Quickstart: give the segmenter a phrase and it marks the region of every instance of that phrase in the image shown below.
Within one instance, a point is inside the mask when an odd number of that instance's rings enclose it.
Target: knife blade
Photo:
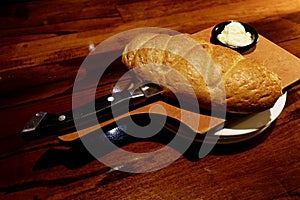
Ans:
[[[31,140],[40,138],[55,134],[61,134],[66,133],[75,129],[74,120],[78,120],[86,122],[85,127],[89,126],[88,121],[96,115],[99,121],[103,121],[109,119],[112,115],[112,107],[116,107],[126,100],[130,102],[129,106],[136,106],[141,104],[149,99],[159,95],[163,93],[163,89],[159,85],[149,82],[145,82],[134,88],[130,90],[124,90],[120,92],[116,92],[112,94],[106,95],[99,98],[95,99],[95,110],[86,113],[82,112],[75,116],[75,119],[73,115],[73,111],[69,111],[64,113],[56,114],[49,113],[44,111],[38,112],[26,123],[21,133],[22,137],[26,140]],[[81,107],[79,111],[86,110],[83,108],[91,105],[87,104]],[[122,114],[122,111],[118,112],[117,114]]]

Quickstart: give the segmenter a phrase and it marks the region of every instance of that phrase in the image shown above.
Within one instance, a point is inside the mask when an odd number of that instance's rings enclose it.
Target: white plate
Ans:
[[[250,115],[245,116],[238,119],[231,123],[232,122],[228,123],[231,124],[218,131],[214,134],[216,135],[224,137],[249,135],[250,134],[255,133],[257,134],[263,131],[279,116],[283,109],[285,105],[287,95],[286,91],[276,102],[272,108],[262,112]]]

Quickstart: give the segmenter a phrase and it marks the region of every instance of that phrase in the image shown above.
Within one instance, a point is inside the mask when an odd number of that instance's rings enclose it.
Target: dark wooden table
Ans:
[[[289,89],[285,108],[276,121],[260,137],[241,144],[225,146],[219,146],[207,156],[202,159],[194,160],[186,156],[182,156],[170,165],[159,170],[146,173],[130,173],[108,167],[96,160],[81,147],[71,147],[62,145],[55,136],[31,142],[24,142],[20,136],[20,132],[28,119],[38,111],[58,113],[72,109],[72,87],[80,65],[88,54],[90,44],[98,44],[111,36],[130,29],[147,26],[162,27],[186,33],[194,33],[229,19],[234,19],[245,22],[255,27],[260,34],[296,56],[300,58],[300,0],[281,1],[276,0],[219,1],[215,0],[207,1],[151,0],[147,1],[137,0],[122,0],[100,1],[92,0],[70,1],[33,1],[18,0],[0,2],[0,9],[0,131],[0,199],[7,199],[218,199],[297,199],[300,195],[300,124],[300,87],[298,83]],[[126,145],[124,149],[136,152],[148,152],[162,147],[162,144],[151,142],[138,142]],[[99,85],[97,96],[109,94],[117,79],[124,71],[120,70],[105,78],[103,83]],[[133,164],[129,161],[122,164],[127,165]],[[133,166],[139,169],[143,166]]]

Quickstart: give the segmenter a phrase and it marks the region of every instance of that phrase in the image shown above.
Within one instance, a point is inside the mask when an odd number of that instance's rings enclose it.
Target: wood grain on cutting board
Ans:
[[[113,119],[107,121],[80,131],[80,133],[74,132],[63,136],[59,136],[60,140],[67,141],[71,141],[79,137],[87,134],[113,122],[114,121],[130,115],[141,113],[150,113],[166,114],[171,117],[180,121],[191,127],[192,130],[200,134],[204,134],[209,130],[218,126],[222,126],[225,120],[191,112],[183,110],[171,105],[161,101],[159,101],[137,109]],[[260,35],[259,40],[256,46],[255,50],[243,56],[253,60],[259,64],[264,65],[272,71],[278,74],[282,80],[283,89],[284,88],[293,83],[299,80],[300,76],[300,59],[270,41],[264,37]],[[202,40],[210,41],[211,28],[192,34]],[[188,117],[182,118],[183,115]],[[197,123],[195,123],[195,119],[197,119]],[[162,107],[165,109],[158,109]],[[196,127],[195,124],[199,124]]]

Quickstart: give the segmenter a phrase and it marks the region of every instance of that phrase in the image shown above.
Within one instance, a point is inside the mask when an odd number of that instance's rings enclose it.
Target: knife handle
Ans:
[[[153,97],[159,96],[163,93],[163,89],[159,86],[153,83],[149,82],[145,82],[137,87],[130,90],[125,90],[108,95],[98,98],[93,102],[84,105],[72,110],[65,113],[57,114],[49,114],[45,112],[40,112],[35,114],[28,122],[25,126],[22,132],[23,139],[34,139],[47,136],[52,134],[61,135],[68,132],[75,130],[75,120],[76,122],[76,128],[84,128],[95,125],[108,119],[125,113],[129,111],[129,108],[139,106],[148,99],[156,99]],[[98,120],[95,121],[95,114]],[[112,106],[113,108],[114,113],[112,113]]]
[[[104,121],[112,117],[111,107],[114,106],[118,114],[126,111],[123,102],[131,100],[132,94],[128,91],[123,91],[112,94],[100,97],[95,100],[95,104],[89,103],[79,107],[74,110],[63,113],[57,114],[51,114],[44,112],[39,112],[34,115],[27,123],[23,129],[21,134],[24,139],[29,140],[35,139],[48,136],[54,134],[60,135],[67,132],[75,130],[75,125],[74,120],[77,120],[83,124],[80,124],[84,127],[94,125],[91,119],[94,119],[95,115],[96,115],[99,122]]]

